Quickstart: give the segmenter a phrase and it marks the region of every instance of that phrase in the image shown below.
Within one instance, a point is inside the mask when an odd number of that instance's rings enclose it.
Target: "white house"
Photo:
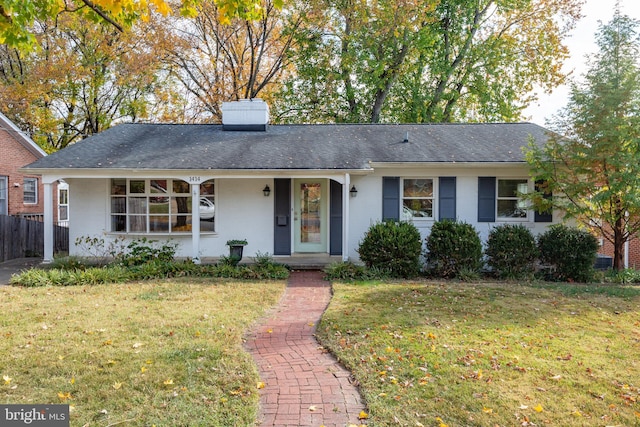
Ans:
[[[276,256],[339,255],[344,259],[358,260],[357,245],[371,224],[387,219],[405,219],[413,222],[426,237],[434,221],[447,218],[473,223],[484,240],[491,228],[504,223],[522,223],[536,234],[561,219],[558,213],[536,213],[517,196],[534,188],[522,149],[531,139],[540,145],[548,139],[547,130],[531,123],[469,124],[368,124],[268,125],[268,106],[258,99],[223,104],[223,124],[121,124],[28,165],[24,170],[41,176],[50,194],[52,183],[65,180],[74,196],[69,205],[70,231],[70,255],[83,255],[73,243],[77,237],[91,236],[169,239],[179,244],[177,255],[197,260],[227,254],[227,239],[248,239],[244,254],[269,253]],[[45,243],[45,260],[52,260],[52,239],[49,231]]]

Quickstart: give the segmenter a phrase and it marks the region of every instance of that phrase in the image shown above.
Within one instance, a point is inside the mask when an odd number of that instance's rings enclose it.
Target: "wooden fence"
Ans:
[[[44,250],[44,225],[42,222],[4,215],[0,215],[0,262],[23,257],[39,257],[43,256]],[[63,252],[68,252],[69,248],[69,235],[68,228],[54,225],[54,253]]]

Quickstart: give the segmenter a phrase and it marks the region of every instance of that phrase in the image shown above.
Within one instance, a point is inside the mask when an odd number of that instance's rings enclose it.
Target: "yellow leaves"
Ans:
[[[69,384],[71,384],[71,385],[75,384],[76,381],[74,377],[73,377],[69,380]]]
[[[7,375],[3,375],[4,384],[7,385],[9,385],[11,382],[12,378]]]
[[[361,420],[368,419],[369,415],[364,411],[361,411],[359,414],[358,419]]]
[[[147,370],[147,368],[143,366],[142,366],[140,370],[141,373],[145,373]]]
[[[104,346],[108,346],[112,345],[112,340],[106,340],[101,344]]]
[[[537,413],[543,412],[543,407],[539,404],[533,408],[536,412],[539,412]]]
[[[487,414],[491,414],[493,413],[493,409],[485,407],[483,407],[482,411]]]
[[[261,381],[258,381],[256,384],[256,388],[259,389],[263,389],[265,387],[265,383]]]
[[[113,389],[118,390],[122,387],[122,383],[120,382],[114,382],[114,384],[112,386]]]
[[[67,400],[72,399],[72,397],[70,393],[68,392],[58,392],[57,395],[59,399],[63,402],[64,402]]]
[[[444,423],[442,419],[440,417],[436,417],[436,421],[439,423],[438,426],[439,427],[448,427],[448,425]]]
[[[173,379],[167,379],[162,383],[166,386],[173,385],[174,383]]]
[[[268,328],[266,332],[270,334],[274,333],[273,332],[273,329],[272,328]]]
[[[582,413],[578,410],[576,410],[571,414],[575,417],[582,417]]]
[[[151,0],[151,2],[156,8],[156,10],[164,16],[166,16],[172,13],[172,9],[171,8],[165,1],[161,0]]]

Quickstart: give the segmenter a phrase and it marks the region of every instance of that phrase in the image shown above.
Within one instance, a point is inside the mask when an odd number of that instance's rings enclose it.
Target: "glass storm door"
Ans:
[[[295,252],[327,252],[326,222],[327,214],[327,180],[296,179],[294,182],[294,248]]]

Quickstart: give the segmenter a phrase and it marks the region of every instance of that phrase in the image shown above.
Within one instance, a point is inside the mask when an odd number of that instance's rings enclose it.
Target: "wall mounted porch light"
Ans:
[[[356,197],[358,192],[354,184],[349,191],[351,197]]]
[[[265,197],[269,197],[271,190],[269,186],[267,185],[266,185],[263,190],[263,194]]]

